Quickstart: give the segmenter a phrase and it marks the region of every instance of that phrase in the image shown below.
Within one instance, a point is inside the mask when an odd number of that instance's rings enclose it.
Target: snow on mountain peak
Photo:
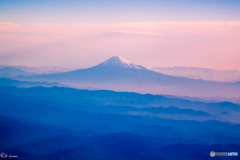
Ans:
[[[118,56],[113,56],[115,57],[112,57],[106,61],[98,65],[99,66],[111,66],[118,67],[129,68],[140,69],[144,69],[144,67],[137,65],[136,65],[129,61],[123,58]]]

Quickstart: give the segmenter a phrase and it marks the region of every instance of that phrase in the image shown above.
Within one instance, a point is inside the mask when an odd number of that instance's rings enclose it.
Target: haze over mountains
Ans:
[[[103,89],[119,91],[125,91],[142,93],[161,94],[165,94],[181,96],[202,97],[220,97],[235,98],[240,97],[240,87],[239,83],[232,83],[209,81],[199,80],[182,77],[171,76],[163,74],[149,70],[142,66],[136,65],[120,57],[116,56],[111,58],[104,62],[91,68],[75,70],[69,72],[49,74],[45,74],[29,76],[19,76],[15,78],[19,80],[36,81],[57,82],[69,85],[76,88],[89,87],[99,89]]]
[[[235,82],[240,81],[240,71],[238,70],[222,70],[224,71],[210,69],[206,68],[202,68],[186,67],[165,67],[167,68],[161,67],[155,67],[151,69],[151,70],[164,74],[181,77],[185,77],[195,79],[199,79],[215,81],[228,82]]]
[[[118,92],[102,90],[91,91],[89,90],[81,90],[69,88],[57,88],[59,87],[47,88],[40,87],[36,88],[24,88],[18,89],[12,86],[14,85],[7,85],[9,86],[0,87],[0,93],[5,93],[1,96],[4,97],[4,94],[12,94],[20,96],[30,96],[36,98],[40,98],[41,100],[54,102],[58,99],[59,104],[66,104],[68,107],[68,109],[96,112],[107,113],[117,113],[133,115],[148,115],[160,117],[164,118],[179,119],[188,119],[201,121],[208,120],[212,120],[227,121],[235,123],[240,123],[240,118],[237,116],[240,112],[240,105],[227,102],[220,102],[216,103],[210,102],[206,102],[192,101],[179,98],[170,98],[165,96],[159,95],[152,95],[148,94],[144,95],[136,93],[122,92]],[[69,103],[79,103],[85,105],[80,108],[74,105],[68,106]]]

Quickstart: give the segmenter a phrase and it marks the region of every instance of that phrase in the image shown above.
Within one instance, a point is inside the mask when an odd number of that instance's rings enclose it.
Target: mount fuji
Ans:
[[[84,88],[88,87],[91,88],[104,89],[118,91],[123,91],[143,93],[160,94],[165,94],[183,96],[208,97],[240,97],[240,86],[236,83],[230,83],[210,81],[206,81],[199,79],[193,79],[182,77],[178,77],[167,75],[152,71],[140,65],[136,65],[125,59],[121,57],[115,56],[95,66],[90,68],[84,69],[80,69],[68,72],[59,73],[51,74],[44,74],[31,76],[27,76],[15,77],[19,80],[37,81],[54,82],[58,82],[64,84],[69,85],[75,88]]]
[[[96,66],[97,67],[108,67],[123,68],[141,69],[147,69],[142,66],[133,64],[133,63],[123,58],[118,56],[115,56],[102,63]]]

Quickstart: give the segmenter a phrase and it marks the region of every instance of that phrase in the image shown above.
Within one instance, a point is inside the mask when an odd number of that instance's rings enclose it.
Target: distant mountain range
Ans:
[[[2,77],[6,77],[22,75],[27,75],[44,74],[48,74],[53,73],[64,72],[72,70],[73,69],[61,67],[32,67],[20,66],[16,66],[0,65],[0,76]]]
[[[202,68],[186,67],[165,67],[167,68],[161,67],[154,67],[156,68],[152,68],[151,70],[164,74],[173,76],[184,77],[195,79],[199,79],[215,81],[228,82],[235,82],[240,81],[240,71],[238,70],[222,70],[224,71],[210,69],[206,68]]]
[[[56,82],[52,83],[46,82],[33,82],[21,81],[15,80],[4,78],[0,78],[0,86],[13,86],[21,88],[25,88],[34,87],[40,86],[45,87],[62,86],[63,88],[63,86],[68,87],[65,85],[63,85]]]
[[[23,70],[11,67],[3,67],[5,68],[0,68],[0,77],[6,77],[10,78],[8,77],[13,77],[21,75],[25,75],[26,76],[31,74]]]
[[[19,76],[14,78],[19,80],[38,81],[57,82],[69,85],[76,88],[89,87],[100,89],[103,89],[119,91],[126,91],[142,93],[161,94],[165,94],[182,96],[201,97],[240,97],[240,87],[239,83],[230,83],[210,81],[199,80],[182,77],[171,76],[163,74],[149,70],[142,66],[136,65],[126,60],[121,57],[115,56],[102,63],[93,67],[85,69],[81,69],[68,72],[49,74],[45,74],[29,76]]]

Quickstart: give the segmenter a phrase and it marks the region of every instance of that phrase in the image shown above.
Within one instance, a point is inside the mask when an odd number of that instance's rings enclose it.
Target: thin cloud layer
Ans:
[[[240,46],[238,41],[240,38],[240,22],[144,22],[140,23],[124,23],[102,24],[82,24],[78,23],[74,24],[27,24],[5,23],[0,23],[0,56],[1,58],[0,63],[4,64],[8,64],[32,66],[50,66],[48,65],[75,67],[80,68],[89,67],[106,59],[112,56],[119,55],[136,63],[148,67],[163,66],[184,66],[205,67],[217,69],[240,69],[238,63],[240,60],[240,54],[239,56]],[[148,56],[149,61],[145,61]]]

